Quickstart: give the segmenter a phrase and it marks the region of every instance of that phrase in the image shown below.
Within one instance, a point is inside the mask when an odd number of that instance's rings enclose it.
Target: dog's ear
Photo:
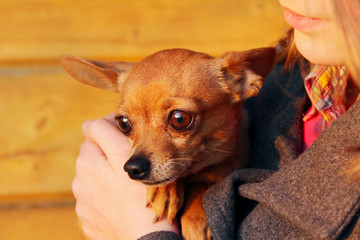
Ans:
[[[86,60],[73,56],[67,55],[63,55],[60,59],[60,63],[64,68],[72,77],[81,82],[95,87],[111,91],[117,92],[119,87],[119,82],[128,71],[132,68],[135,63],[127,62],[103,61]]]
[[[225,82],[225,88],[228,92],[232,93],[236,102],[244,100],[249,97],[254,96],[257,94],[262,86],[264,79],[271,71],[275,64],[275,59],[276,53],[275,48],[269,47],[267,48],[262,48],[239,52],[230,52],[223,55],[220,59],[221,69]]]

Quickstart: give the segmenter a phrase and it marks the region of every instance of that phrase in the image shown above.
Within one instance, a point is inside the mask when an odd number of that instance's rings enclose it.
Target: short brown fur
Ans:
[[[154,223],[165,215],[171,224],[180,213],[183,237],[187,239],[210,239],[211,235],[206,223],[206,218],[201,202],[202,195],[206,188],[219,181],[231,171],[246,166],[248,155],[248,144],[246,116],[241,106],[245,99],[258,93],[264,78],[273,68],[275,61],[275,50],[271,48],[262,48],[241,52],[230,52],[219,58],[214,58],[206,54],[183,49],[171,49],[158,52],[145,58],[138,63],[90,61],[67,55],[61,57],[61,63],[70,75],[82,82],[97,87],[118,92],[120,96],[120,102],[116,115],[120,127],[127,135],[132,146],[130,157],[124,168],[131,177],[148,185],[147,206],[152,206],[155,212]],[[178,124],[184,128],[177,128]]]

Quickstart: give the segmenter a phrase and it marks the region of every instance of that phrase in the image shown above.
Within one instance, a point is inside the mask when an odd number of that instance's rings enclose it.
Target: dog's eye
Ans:
[[[192,122],[192,116],[184,111],[176,110],[171,113],[169,118],[169,122],[172,127],[177,130],[183,130],[189,127]]]
[[[118,124],[118,125],[120,129],[123,133],[128,134],[131,130],[132,128],[130,122],[128,118],[123,116],[116,116],[115,119],[117,120]]]

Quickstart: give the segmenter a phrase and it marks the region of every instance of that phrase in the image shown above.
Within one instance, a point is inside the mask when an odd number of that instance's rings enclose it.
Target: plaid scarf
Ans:
[[[305,121],[315,115],[319,112],[324,116],[325,120],[330,123],[334,121],[346,111],[345,107],[343,103],[343,99],[347,83],[347,74],[344,67],[335,67],[319,66],[315,66],[311,73],[307,75],[304,80],[305,88],[310,99],[313,105],[314,111],[310,111],[304,118],[304,122]]]

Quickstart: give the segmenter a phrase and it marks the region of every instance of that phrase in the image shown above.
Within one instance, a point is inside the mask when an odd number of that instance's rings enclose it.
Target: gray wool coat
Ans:
[[[258,96],[248,100],[245,104],[250,116],[250,127],[249,131],[251,142],[250,166],[246,169],[237,170],[217,184],[208,189],[203,198],[203,203],[210,228],[214,239],[356,239],[360,239],[360,179],[356,180],[347,172],[356,163],[360,163],[360,102],[356,103],[343,115],[331,124],[306,151],[302,154],[302,120],[303,114],[310,104],[305,91],[299,69],[295,67],[289,72],[284,73],[282,64],[278,64],[267,78]],[[181,239],[173,233],[167,232],[155,232],[142,237],[143,240],[160,239]]]

